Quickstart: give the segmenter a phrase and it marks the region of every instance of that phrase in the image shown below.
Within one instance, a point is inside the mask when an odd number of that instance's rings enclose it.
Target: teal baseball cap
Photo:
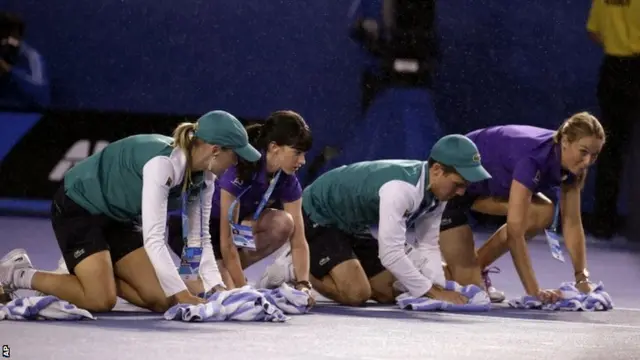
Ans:
[[[438,140],[431,150],[430,158],[442,164],[453,167],[464,179],[472,183],[489,179],[492,177],[481,164],[481,158],[477,147],[473,141],[464,135],[455,134],[445,136]]]
[[[239,120],[231,114],[224,111],[217,110],[206,113],[197,120],[195,136],[205,142],[211,145],[217,145],[231,149],[240,157],[250,162],[255,162],[261,158],[261,153],[249,143],[248,135],[245,128]]]

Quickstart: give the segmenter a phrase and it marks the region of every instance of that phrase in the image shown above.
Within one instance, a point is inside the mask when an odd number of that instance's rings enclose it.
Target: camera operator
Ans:
[[[13,14],[5,12],[0,12],[0,108],[7,109],[26,109],[47,107],[50,102],[50,93],[49,82],[42,57],[36,50],[23,41],[25,25],[21,18]]]

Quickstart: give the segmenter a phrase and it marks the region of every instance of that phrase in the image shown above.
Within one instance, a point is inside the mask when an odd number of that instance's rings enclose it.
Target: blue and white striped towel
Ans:
[[[444,311],[467,312],[480,312],[489,311],[491,307],[491,303],[488,294],[482,289],[475,285],[462,286],[452,281],[447,281],[445,289],[457,291],[469,299],[468,304],[459,305],[439,300],[432,299],[424,297],[413,297],[408,293],[404,293],[395,298],[400,309],[419,311]]]
[[[247,285],[243,287],[225,291],[213,293],[207,300],[207,303],[198,305],[180,304],[174,306],[165,312],[164,317],[167,320],[191,322],[226,321],[250,321],[273,322],[284,322],[290,319],[280,309],[268,301],[263,294]]]
[[[32,296],[15,299],[4,305],[0,305],[0,320],[74,320],[91,319],[95,320],[95,317],[88,311],[77,307],[64,300],[61,300],[54,296]]]
[[[566,282],[561,284],[560,290],[562,294],[562,299],[552,304],[544,304],[535,297],[527,295],[509,301],[509,306],[513,308],[524,309],[532,309],[552,311],[605,311],[613,309],[613,302],[609,294],[605,291],[602,282],[597,284],[590,293],[586,294],[582,293],[575,287],[575,283],[571,282]]]
[[[310,295],[303,291],[297,290],[284,282],[280,287],[273,289],[259,289],[258,291],[264,295],[270,303],[274,305],[286,314],[293,315],[305,314],[309,312],[310,308],[308,305]]]

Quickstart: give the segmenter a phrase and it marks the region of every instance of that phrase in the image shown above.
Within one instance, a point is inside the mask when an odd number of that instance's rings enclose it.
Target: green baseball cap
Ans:
[[[254,162],[261,158],[260,152],[253,147],[249,142],[248,135],[245,128],[239,120],[228,112],[218,110],[209,112],[202,116],[197,121],[197,127],[194,136],[211,145],[217,145],[231,149],[239,156],[247,161]]]
[[[477,182],[490,179],[491,175],[487,172],[481,164],[481,158],[477,147],[471,139],[463,135],[455,134],[445,136],[438,140],[431,150],[430,158],[442,164],[453,167],[464,179],[470,182]]]

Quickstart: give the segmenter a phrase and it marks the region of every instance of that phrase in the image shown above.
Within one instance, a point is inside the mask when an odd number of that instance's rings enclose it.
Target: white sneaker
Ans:
[[[492,303],[502,303],[506,298],[504,292],[497,290],[492,284],[491,280],[489,276],[490,273],[500,273],[500,269],[494,266],[483,270],[482,272],[482,276],[485,283],[485,287]]]
[[[288,283],[294,281],[294,276],[291,250],[284,252],[277,257],[273,264],[269,265],[266,269],[260,280],[256,283],[256,288],[272,289],[278,287],[284,283]]]
[[[32,264],[27,254],[25,249],[15,249],[4,256],[0,261],[0,284],[3,288],[5,292],[10,293],[16,290],[13,281],[13,275],[16,270],[27,268],[33,268]]]
[[[504,293],[504,292],[498,290],[494,287],[492,286],[487,289],[487,292],[492,303],[501,303],[505,301],[506,297]]]
[[[60,274],[70,274],[65,261],[63,257],[61,257],[58,262],[58,267],[53,272],[53,273]]]

